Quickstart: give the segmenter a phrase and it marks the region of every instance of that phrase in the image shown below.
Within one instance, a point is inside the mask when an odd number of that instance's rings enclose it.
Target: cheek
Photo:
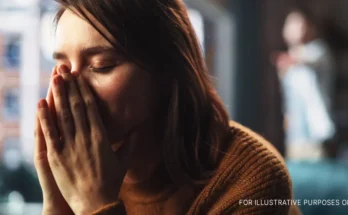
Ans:
[[[153,113],[155,106],[155,100],[157,96],[155,95],[154,82],[148,72],[131,69],[125,69],[104,76],[100,75],[91,80],[95,92],[100,104],[102,111],[107,114],[103,118],[105,117],[115,122],[121,123],[123,125],[131,125],[140,123],[153,115]]]

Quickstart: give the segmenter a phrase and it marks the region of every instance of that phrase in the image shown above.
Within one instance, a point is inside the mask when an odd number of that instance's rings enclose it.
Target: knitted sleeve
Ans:
[[[289,214],[292,197],[292,186],[290,178],[284,162],[281,157],[269,143],[257,135],[243,128],[243,129],[236,127],[233,131],[234,133],[231,147],[227,154],[225,155],[216,175],[200,193],[191,207],[188,213],[190,215],[197,214],[212,214],[216,215],[221,214],[252,215],[250,214],[265,215],[285,215]]]

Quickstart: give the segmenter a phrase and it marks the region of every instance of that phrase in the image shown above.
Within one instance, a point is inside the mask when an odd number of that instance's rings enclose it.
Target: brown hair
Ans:
[[[57,23],[66,8],[75,11],[92,25],[116,48],[128,59],[147,69],[160,77],[163,94],[160,103],[165,105],[164,110],[166,118],[166,122],[163,149],[163,155],[167,169],[175,181],[186,179],[185,182],[204,182],[212,176],[221,159],[220,153],[226,150],[226,142],[225,138],[229,131],[228,116],[223,104],[220,100],[214,89],[206,68],[199,44],[192,26],[189,20],[185,5],[181,0],[61,0],[57,0],[61,5],[56,18]],[[105,36],[87,16],[86,11],[96,19],[118,42],[113,42]]]

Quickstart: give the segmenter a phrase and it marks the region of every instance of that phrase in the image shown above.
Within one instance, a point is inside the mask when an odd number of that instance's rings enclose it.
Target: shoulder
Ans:
[[[282,169],[286,170],[285,163],[283,158],[275,147],[261,136],[250,129],[240,124],[230,120],[230,127],[231,137],[229,141],[229,149],[227,153],[224,157],[225,162],[234,162],[233,156],[237,156],[236,151],[245,150],[247,152],[256,156],[254,159],[263,159],[268,158],[272,160],[276,159],[278,164],[278,162],[282,164],[281,166],[276,165]],[[243,161],[247,162],[251,161],[244,157]]]
[[[289,204],[284,203],[270,206],[263,205],[271,200],[287,200],[292,198],[292,187],[290,177],[284,161],[282,157],[276,149],[266,140],[249,129],[235,122],[230,122],[231,132],[231,136],[228,151],[224,155],[216,174],[208,184],[203,189],[194,203],[196,209],[203,213],[214,214],[288,214],[289,208]],[[260,200],[267,200],[265,203]]]
[[[236,178],[237,173],[240,181],[249,180],[253,184],[246,184],[247,187],[253,186],[259,186],[263,188],[261,190],[251,189],[254,195],[257,192],[264,192],[265,195],[274,195],[273,191],[276,191],[278,197],[282,196],[291,198],[291,190],[292,186],[290,176],[283,158],[274,146],[262,137],[251,130],[235,122],[230,123],[232,135],[228,152],[225,155],[217,173],[217,175],[224,173],[226,174],[226,180]],[[235,170],[228,171],[233,168]]]

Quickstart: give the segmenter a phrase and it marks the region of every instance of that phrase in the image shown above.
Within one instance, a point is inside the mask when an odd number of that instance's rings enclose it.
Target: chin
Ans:
[[[116,144],[120,145],[123,141],[125,137],[126,136],[118,132],[114,132],[118,130],[117,129],[113,129],[113,133],[112,131],[108,131],[107,133],[108,137],[108,139],[112,145]]]
[[[111,145],[113,151],[117,151],[124,143],[126,141],[127,137],[128,136],[126,132],[117,132],[121,130],[114,127],[107,130],[108,139]]]
[[[110,118],[108,121],[104,120],[104,123],[108,138],[108,140],[112,143],[123,141],[121,140],[124,139],[125,133],[126,133],[124,129],[121,124],[119,125],[118,125],[112,122],[116,122],[120,120],[118,120],[114,119],[110,117]]]

